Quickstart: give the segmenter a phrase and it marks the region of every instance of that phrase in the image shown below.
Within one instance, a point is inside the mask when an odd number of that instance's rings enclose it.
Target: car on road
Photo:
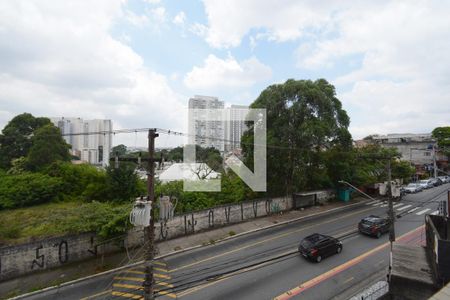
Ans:
[[[298,250],[302,256],[308,259],[312,260],[316,262],[320,262],[324,258],[341,252],[343,248],[343,245],[341,241],[333,237],[321,234],[315,233],[304,238],[300,243]]]
[[[358,227],[359,232],[367,235],[374,236],[378,238],[380,238],[382,234],[387,232],[389,231],[390,223],[389,219],[387,218],[380,217],[375,215],[371,215],[365,218],[364,218],[359,222]]]
[[[434,186],[431,180],[427,179],[425,180],[420,180],[419,183],[423,188],[424,189],[428,189],[434,187]]]
[[[442,185],[443,182],[438,178],[431,178],[429,179],[432,185],[434,186],[438,186]]]
[[[402,191],[405,193],[416,193],[422,191],[423,189],[421,185],[416,183],[410,183],[406,186],[402,187]]]
[[[450,183],[450,176],[438,176],[438,177],[444,184],[446,183]]]

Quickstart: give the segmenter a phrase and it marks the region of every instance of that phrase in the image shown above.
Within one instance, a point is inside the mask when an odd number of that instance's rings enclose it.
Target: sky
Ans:
[[[185,132],[187,100],[194,95],[215,96],[229,104],[250,105],[267,86],[284,82],[288,79],[312,79],[324,78],[336,87],[336,93],[351,120],[349,129],[355,140],[371,134],[404,133],[427,133],[437,126],[450,126],[450,1],[382,1],[216,0],[191,1],[147,0],[47,0],[0,0],[0,130],[17,114],[28,112],[36,116],[56,117],[61,116],[88,119],[112,119],[115,129],[156,127]],[[114,136],[114,144],[124,143],[128,146],[146,146],[146,135],[138,133]],[[157,147],[172,146],[183,141],[176,137],[166,136],[157,139]]]

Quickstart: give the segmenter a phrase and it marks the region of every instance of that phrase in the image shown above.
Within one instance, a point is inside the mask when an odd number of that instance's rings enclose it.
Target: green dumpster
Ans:
[[[339,189],[338,192],[338,198],[343,201],[346,202],[348,202],[350,200],[350,196],[352,191],[351,189]]]

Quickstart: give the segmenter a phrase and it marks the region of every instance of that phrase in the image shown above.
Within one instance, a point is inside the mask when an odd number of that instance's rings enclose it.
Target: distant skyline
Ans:
[[[438,126],[450,125],[450,17],[450,2],[436,1],[348,1],[240,0],[216,1],[116,0],[76,1],[13,0],[0,2],[0,130],[17,114],[28,112],[36,116],[56,117],[61,116],[89,119],[112,119],[114,129],[156,127],[186,132],[188,99],[196,94],[217,97],[227,104],[250,105],[267,86],[291,79],[325,79],[335,86],[337,95],[351,119],[350,130],[355,140],[371,134],[406,133],[426,133]],[[114,145],[124,143],[131,147],[146,145],[146,133],[114,136]],[[157,147],[174,146],[183,142],[181,138],[162,136],[157,139]]]

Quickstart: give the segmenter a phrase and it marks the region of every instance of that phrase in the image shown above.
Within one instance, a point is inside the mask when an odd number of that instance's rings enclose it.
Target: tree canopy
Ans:
[[[438,145],[443,151],[446,155],[450,155],[450,126],[446,126],[448,127],[439,127],[435,128],[432,132],[432,136],[437,139]]]
[[[327,174],[326,166],[323,162],[324,150],[338,146],[343,150],[348,151],[351,147],[351,136],[348,130],[350,120],[340,101],[336,98],[335,87],[322,78],[315,81],[307,80],[294,80],[290,79],[283,84],[272,85],[265,89],[256,100],[252,103],[251,108],[265,108],[267,112],[267,176],[268,190],[275,194],[285,193],[289,194],[296,190],[301,190],[319,188],[330,185],[330,180]],[[248,123],[249,129],[242,138],[242,145],[245,161],[248,166],[252,166],[253,148],[252,144],[253,138],[252,124]]]
[[[0,137],[0,168],[7,169],[11,167],[12,161],[14,159],[27,156],[32,144],[32,137],[35,130],[45,125],[52,124],[48,118],[36,117],[28,113],[24,113],[14,117],[4,128]]]
[[[68,145],[62,137],[59,129],[52,124],[47,124],[35,130],[35,133],[31,140],[32,145],[27,156],[26,166],[30,170],[40,170],[48,166],[52,163],[58,161],[70,161],[71,157],[69,153],[70,145]]]

